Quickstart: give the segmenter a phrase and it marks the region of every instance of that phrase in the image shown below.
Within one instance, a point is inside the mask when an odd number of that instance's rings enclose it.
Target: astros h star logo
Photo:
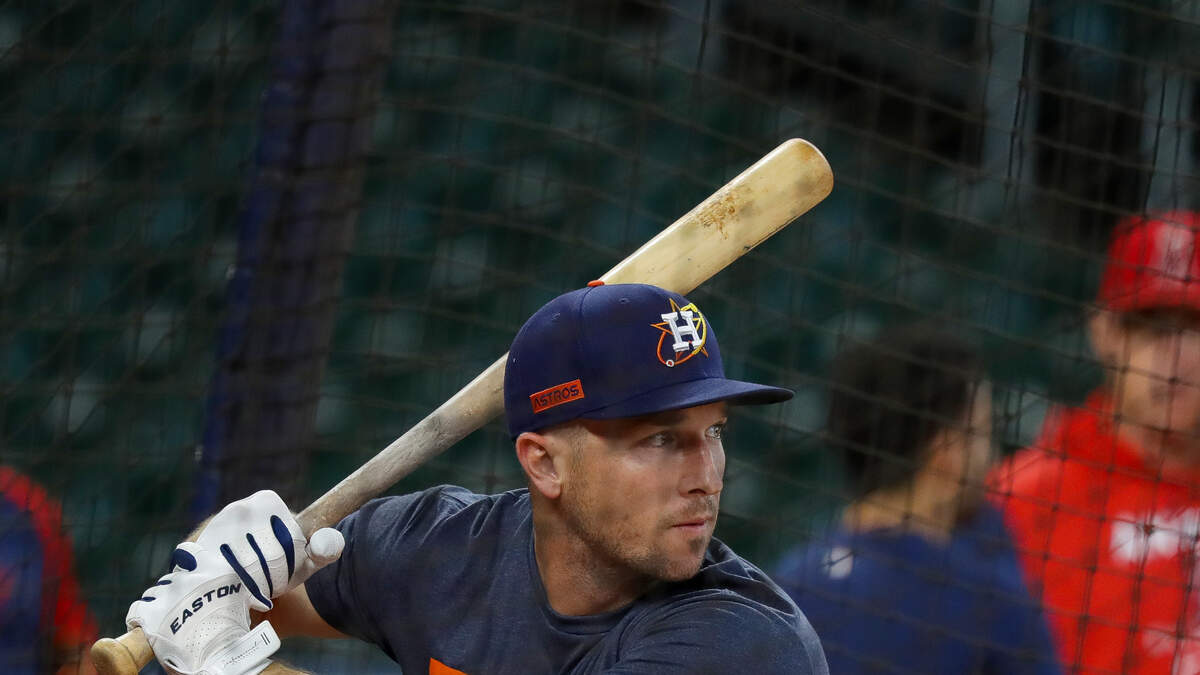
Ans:
[[[673,367],[690,359],[698,353],[708,356],[704,348],[707,334],[707,323],[703,315],[693,302],[680,308],[673,299],[669,299],[671,312],[661,314],[662,322],[650,324],[660,331],[657,347],[657,357],[660,362],[669,367]],[[664,345],[669,337],[671,342],[664,351]]]

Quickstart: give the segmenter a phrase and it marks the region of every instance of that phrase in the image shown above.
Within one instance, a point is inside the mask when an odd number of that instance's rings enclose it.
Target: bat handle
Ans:
[[[96,641],[91,650],[91,657],[94,665],[100,675],[137,675],[144,666],[154,659],[154,654],[141,628],[135,628],[117,639],[105,638]]]

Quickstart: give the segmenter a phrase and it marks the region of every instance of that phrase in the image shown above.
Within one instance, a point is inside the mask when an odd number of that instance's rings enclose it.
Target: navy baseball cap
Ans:
[[[580,418],[602,419],[634,417],[721,401],[739,404],[765,404],[791,399],[791,390],[725,378],[716,335],[702,312],[682,295],[646,284],[605,284],[593,281],[588,287],[562,294],[539,309],[521,328],[510,347],[504,379],[505,412],[511,437]]]

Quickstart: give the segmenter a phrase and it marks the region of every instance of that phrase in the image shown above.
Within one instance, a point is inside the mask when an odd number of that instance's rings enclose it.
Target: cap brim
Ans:
[[[1200,284],[1160,284],[1147,287],[1108,299],[1102,304],[1108,309],[1119,312],[1129,312],[1161,308],[1185,308],[1200,309]]]
[[[795,393],[788,389],[723,378],[708,378],[699,380],[676,383],[653,390],[605,407],[580,414],[579,418],[608,419],[636,417],[723,401],[735,405],[757,405],[781,402],[791,399]]]

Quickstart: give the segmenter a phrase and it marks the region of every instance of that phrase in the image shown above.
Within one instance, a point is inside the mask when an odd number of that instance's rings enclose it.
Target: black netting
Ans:
[[[1052,401],[1078,402],[1101,379],[1084,334],[1104,244],[1119,218],[1148,210],[1196,207],[1200,68],[1194,54],[1199,9],[1188,3],[1078,3],[1054,0],[904,2],[741,0],[258,2],[34,2],[0,1],[0,94],[5,155],[0,221],[0,461],[34,477],[59,501],[85,597],[105,634],[119,632],[124,611],[201,512],[258,486],[286,481],[298,508],[316,497],[433,409],[505,351],[521,321],[552,296],[595,278],[785,138],[802,136],[820,147],[835,170],[835,191],[823,204],[690,295],[718,329],[730,376],[791,386],[798,394],[789,405],[736,411],[719,536],[765,568],[826,526],[849,499],[836,456],[822,437],[830,359],[851,340],[899,322],[934,320],[982,346],[997,387],[997,435],[1007,451],[1032,442]],[[503,424],[496,421],[400,483],[399,491],[448,481],[489,492],[523,485]],[[325,669],[357,673],[380,663],[315,645],[302,656]],[[378,43],[348,50],[338,30]]]

